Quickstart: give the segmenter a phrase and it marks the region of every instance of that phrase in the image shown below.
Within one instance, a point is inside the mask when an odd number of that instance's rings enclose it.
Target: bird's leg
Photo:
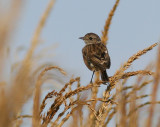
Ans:
[[[95,71],[96,70],[94,70],[92,75],[90,83],[92,84],[93,74],[94,76]]]

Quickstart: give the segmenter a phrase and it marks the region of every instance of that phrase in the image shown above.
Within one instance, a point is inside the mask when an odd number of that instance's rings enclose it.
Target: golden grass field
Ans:
[[[158,93],[158,87],[160,79],[160,44],[155,42],[154,44],[139,51],[133,55],[126,61],[121,66],[109,79],[110,85],[103,90],[101,97],[97,95],[100,86],[103,85],[101,80],[99,78],[99,74],[97,71],[93,84],[81,85],[81,77],[71,78],[69,82],[63,85],[63,89],[59,90],[54,89],[45,96],[45,98],[42,98],[42,86],[47,79],[42,78],[50,71],[58,70],[63,75],[67,75],[64,69],[58,66],[47,66],[39,65],[39,70],[33,73],[32,66],[34,62],[33,57],[34,52],[39,42],[39,38],[47,20],[55,1],[51,0],[41,18],[33,36],[31,45],[22,62],[18,64],[18,68],[11,80],[10,85],[5,82],[0,82],[0,127],[10,127],[14,126],[17,127],[21,125],[25,119],[31,119],[33,127],[45,126],[58,127],[64,126],[66,125],[72,127],[107,127],[111,120],[115,121],[116,127],[136,127],[140,126],[148,127],[152,127],[154,119],[157,119],[157,124],[153,126],[160,127],[160,118],[155,117],[156,113],[156,106],[160,104],[160,101],[156,100]],[[22,4],[22,0],[16,0],[11,2],[11,7],[0,17],[0,52],[2,53],[5,46],[9,43],[9,39],[13,32],[16,26],[16,22],[19,17]],[[158,46],[157,54],[154,61],[150,63],[142,70],[136,70],[128,73],[127,70],[132,64],[137,59],[141,60],[142,55],[146,54],[156,46]],[[108,33],[112,19],[120,0],[116,0],[116,2],[109,14],[104,26],[104,31],[103,29],[101,38],[103,43],[107,45],[108,37]],[[33,96],[33,104],[32,115],[21,115],[22,109],[27,102]],[[47,104],[47,100],[52,98],[54,100],[47,111],[44,110]],[[134,83],[128,85],[127,81],[133,76],[137,77]],[[4,63],[1,58],[0,64],[1,76],[3,75],[1,70],[5,70]],[[148,116],[142,120],[140,114],[143,110]],[[151,93],[146,93],[145,91],[148,86],[152,88]],[[92,91],[88,92],[90,95],[83,94],[84,91]],[[39,75],[35,78],[33,78],[36,72]],[[146,97],[150,101],[144,101]],[[52,80],[56,80],[54,76]],[[61,108],[62,105],[65,108]]]

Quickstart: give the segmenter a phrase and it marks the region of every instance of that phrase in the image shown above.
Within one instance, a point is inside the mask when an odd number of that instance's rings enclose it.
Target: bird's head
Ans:
[[[83,41],[87,44],[85,45],[90,44],[100,43],[101,41],[100,37],[96,34],[94,33],[88,33],[83,37],[78,38],[83,40],[85,40]]]

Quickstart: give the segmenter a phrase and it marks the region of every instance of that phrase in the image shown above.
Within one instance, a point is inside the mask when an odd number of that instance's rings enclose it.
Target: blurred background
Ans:
[[[66,70],[68,74],[68,78],[66,82],[73,76],[74,77],[81,76],[81,84],[84,85],[88,84],[90,80],[92,72],[88,70],[83,61],[82,54],[81,50],[85,45],[83,41],[78,39],[80,37],[85,35],[86,33],[93,32],[101,36],[101,32],[103,29],[107,17],[115,2],[115,0],[102,0],[98,1],[88,0],[80,0],[82,1],[74,0],[57,0],[43,30],[41,37],[39,41],[40,43],[36,50],[35,54],[39,57],[34,61],[40,62],[37,59],[41,58],[42,62],[54,63],[54,64],[59,66]],[[115,72],[121,65],[123,63],[128,60],[128,58],[134,54],[138,51],[143,49],[154,43],[159,41],[160,37],[160,16],[159,14],[160,10],[159,6],[160,2],[159,0],[121,0],[119,5],[113,18],[111,26],[109,32],[109,38],[107,46],[111,59],[111,68],[107,71],[109,76],[112,76]],[[41,17],[49,2],[49,0],[27,0],[23,3],[21,15],[19,19],[16,23],[16,28],[9,43],[6,47],[2,55],[4,60],[5,66],[8,69],[4,71],[3,75],[0,80],[4,80],[7,82],[9,82],[10,73],[12,69],[11,65],[21,61],[24,57],[29,48],[34,32]],[[150,52],[143,56],[141,60],[137,60],[129,70],[135,70],[144,69],[149,62],[155,60],[156,52],[156,48]],[[1,2],[2,7],[8,8],[10,0],[2,1]],[[5,53],[9,54],[6,58]],[[43,55],[40,54],[43,52]]]

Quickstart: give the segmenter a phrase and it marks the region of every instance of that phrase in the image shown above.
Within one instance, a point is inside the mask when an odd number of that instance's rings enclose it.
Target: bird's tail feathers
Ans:
[[[110,81],[109,80],[106,70],[102,71],[100,71],[101,75],[101,80],[106,82]]]

